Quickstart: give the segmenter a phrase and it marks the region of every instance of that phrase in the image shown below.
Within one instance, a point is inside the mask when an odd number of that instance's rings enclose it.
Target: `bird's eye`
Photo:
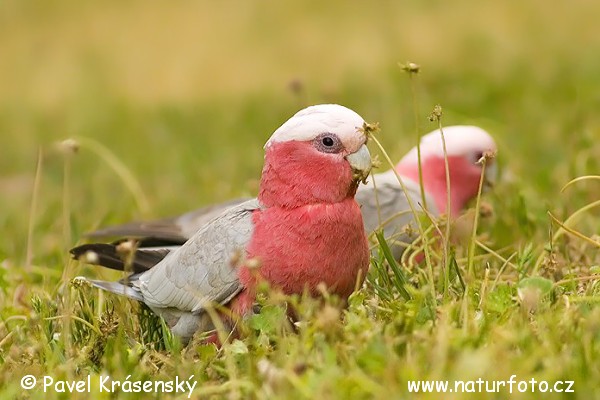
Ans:
[[[325,153],[338,153],[344,149],[343,145],[341,141],[337,135],[332,133],[324,133],[317,136],[314,140],[314,147],[319,151]]]
[[[322,138],[322,142],[324,146],[328,147],[332,147],[334,145],[334,141],[331,137],[327,136],[326,136]]]
[[[474,153],[473,154],[473,160],[472,160],[474,164],[476,164],[482,159],[484,155],[483,152],[479,151]]]

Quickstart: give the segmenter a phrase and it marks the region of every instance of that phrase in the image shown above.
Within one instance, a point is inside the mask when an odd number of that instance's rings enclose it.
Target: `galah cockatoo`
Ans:
[[[370,234],[378,228],[384,229],[384,235],[390,244],[395,257],[399,258],[404,250],[416,237],[416,226],[406,230],[408,224],[414,221],[414,216],[407,199],[407,194],[411,199],[416,212],[421,211],[422,203],[419,180],[417,148],[413,147],[395,167],[407,190],[405,194],[393,169],[377,174],[373,174],[366,184],[359,187],[355,199],[360,204],[366,232]],[[497,146],[492,137],[484,130],[475,126],[451,126],[443,128],[449,165],[451,194],[451,216],[456,217],[477,194],[482,168],[478,162],[485,152],[496,152]],[[206,223],[227,209],[249,199],[237,199],[231,201],[198,209],[176,217],[144,222],[136,222],[102,229],[88,235],[95,238],[112,237],[123,237],[140,239],[140,246],[181,245]],[[446,212],[447,200],[447,190],[442,135],[438,129],[422,137],[420,145],[423,181],[428,212],[434,217]],[[496,176],[496,162],[491,158],[486,166],[485,183],[494,183]],[[108,252],[102,255],[106,262],[123,263],[114,251],[112,255],[107,244]],[[80,255],[95,245],[85,245],[75,250],[74,254]]]
[[[395,167],[396,173],[392,170],[373,175],[367,184],[360,187],[355,199],[361,206],[365,228],[369,234],[377,229],[382,229],[395,257],[399,259],[404,250],[417,236],[416,226],[406,230],[408,224],[414,223],[415,216],[406,197],[410,197],[415,212],[420,212],[424,206],[421,194],[419,175],[417,147],[413,147]],[[480,161],[484,154],[497,152],[497,146],[491,135],[479,127],[457,125],[443,128],[450,179],[450,217],[456,217],[478,193],[482,171]],[[434,130],[421,138],[420,146],[422,177],[427,211],[432,217],[447,213],[447,188],[444,150],[441,131]],[[493,158],[487,161],[484,179],[486,187],[494,183],[497,173],[496,163]],[[398,180],[399,175],[406,189],[406,194]]]
[[[87,280],[97,287],[141,301],[165,319],[174,334],[186,341],[197,331],[208,331],[214,328],[206,309],[218,304],[228,307],[234,315],[244,316],[252,310],[257,282],[263,280],[287,294],[301,294],[306,290],[315,296],[320,292],[316,287],[323,283],[329,291],[345,300],[362,283],[369,265],[369,252],[360,209],[354,198],[359,183],[365,180],[373,164],[366,146],[365,122],[357,113],[343,106],[330,104],[309,107],[298,112],[273,133],[265,146],[265,155],[258,197],[229,208],[200,227],[185,243],[169,252],[144,253],[142,272],[136,273],[119,282]],[[139,261],[133,260],[132,271],[140,271]]]

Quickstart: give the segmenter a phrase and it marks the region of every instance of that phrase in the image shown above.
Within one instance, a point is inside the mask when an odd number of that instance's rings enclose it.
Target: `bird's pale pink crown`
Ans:
[[[477,195],[482,170],[482,166],[478,162],[487,151],[496,152],[497,148],[496,143],[489,133],[479,127],[458,125],[443,128],[450,174],[451,215],[455,216],[465,207],[467,203]],[[425,190],[435,201],[435,205],[440,213],[446,212],[447,198],[447,189],[442,135],[438,129],[422,137],[420,145],[423,182]],[[415,147],[404,157],[396,167],[397,171],[405,177],[417,183],[419,182],[417,147]],[[495,163],[493,159],[487,161],[485,179],[489,182],[495,181],[496,167]]]
[[[265,158],[259,195],[259,199],[264,206],[277,206],[291,208],[307,204],[326,203],[334,203],[354,195],[357,185],[356,172],[358,171],[366,177],[371,167],[371,158],[365,145],[367,138],[362,129],[364,122],[363,118],[355,112],[343,106],[332,104],[312,106],[299,111],[274,132],[265,145]]]

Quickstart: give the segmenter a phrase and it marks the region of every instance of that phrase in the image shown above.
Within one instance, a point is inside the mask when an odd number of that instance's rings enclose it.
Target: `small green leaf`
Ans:
[[[518,285],[518,289],[529,288],[534,288],[539,289],[542,295],[546,295],[552,292],[554,284],[551,280],[541,277],[529,277],[521,280]]]
[[[517,294],[523,306],[530,310],[534,310],[538,308],[541,303],[545,303],[553,300],[553,282],[545,278],[539,277],[529,277],[521,280],[517,287]]]
[[[391,269],[395,278],[395,285],[402,296],[405,300],[410,300],[411,296],[404,286],[407,284],[407,280],[401,268],[395,259],[385,239],[382,230],[375,231],[375,235],[378,241],[380,250],[383,254]]]
[[[258,314],[252,316],[249,321],[249,326],[253,329],[267,333],[273,333],[277,332],[284,322],[285,314],[285,308],[273,305],[265,305]]]
[[[232,342],[227,348],[229,353],[234,354],[247,354],[248,352],[248,348],[245,343],[237,339],[236,339],[232,341]]]

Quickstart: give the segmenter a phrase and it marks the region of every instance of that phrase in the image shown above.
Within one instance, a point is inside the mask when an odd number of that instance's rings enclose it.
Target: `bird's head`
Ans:
[[[367,137],[363,128],[365,121],[355,112],[343,106],[332,104],[312,106],[299,111],[274,132],[265,145],[265,162],[262,174],[259,198],[265,206],[276,206],[292,208],[303,205],[319,203],[334,203],[353,196],[360,181],[365,180],[371,169],[372,161],[366,145]]]
[[[487,156],[484,180],[484,187],[490,186],[495,182],[497,174],[497,166],[494,158],[489,156],[496,153],[497,147],[493,138],[484,130],[475,126],[450,126],[443,128],[449,167],[451,202],[451,214],[455,216],[465,207],[467,203],[477,195],[482,172],[482,158]],[[446,212],[447,196],[446,174],[442,136],[438,129],[422,137],[420,145],[423,180],[425,191],[435,200],[436,206],[440,213]],[[398,172],[415,182],[419,183],[417,147],[415,147],[401,160],[397,167]]]

